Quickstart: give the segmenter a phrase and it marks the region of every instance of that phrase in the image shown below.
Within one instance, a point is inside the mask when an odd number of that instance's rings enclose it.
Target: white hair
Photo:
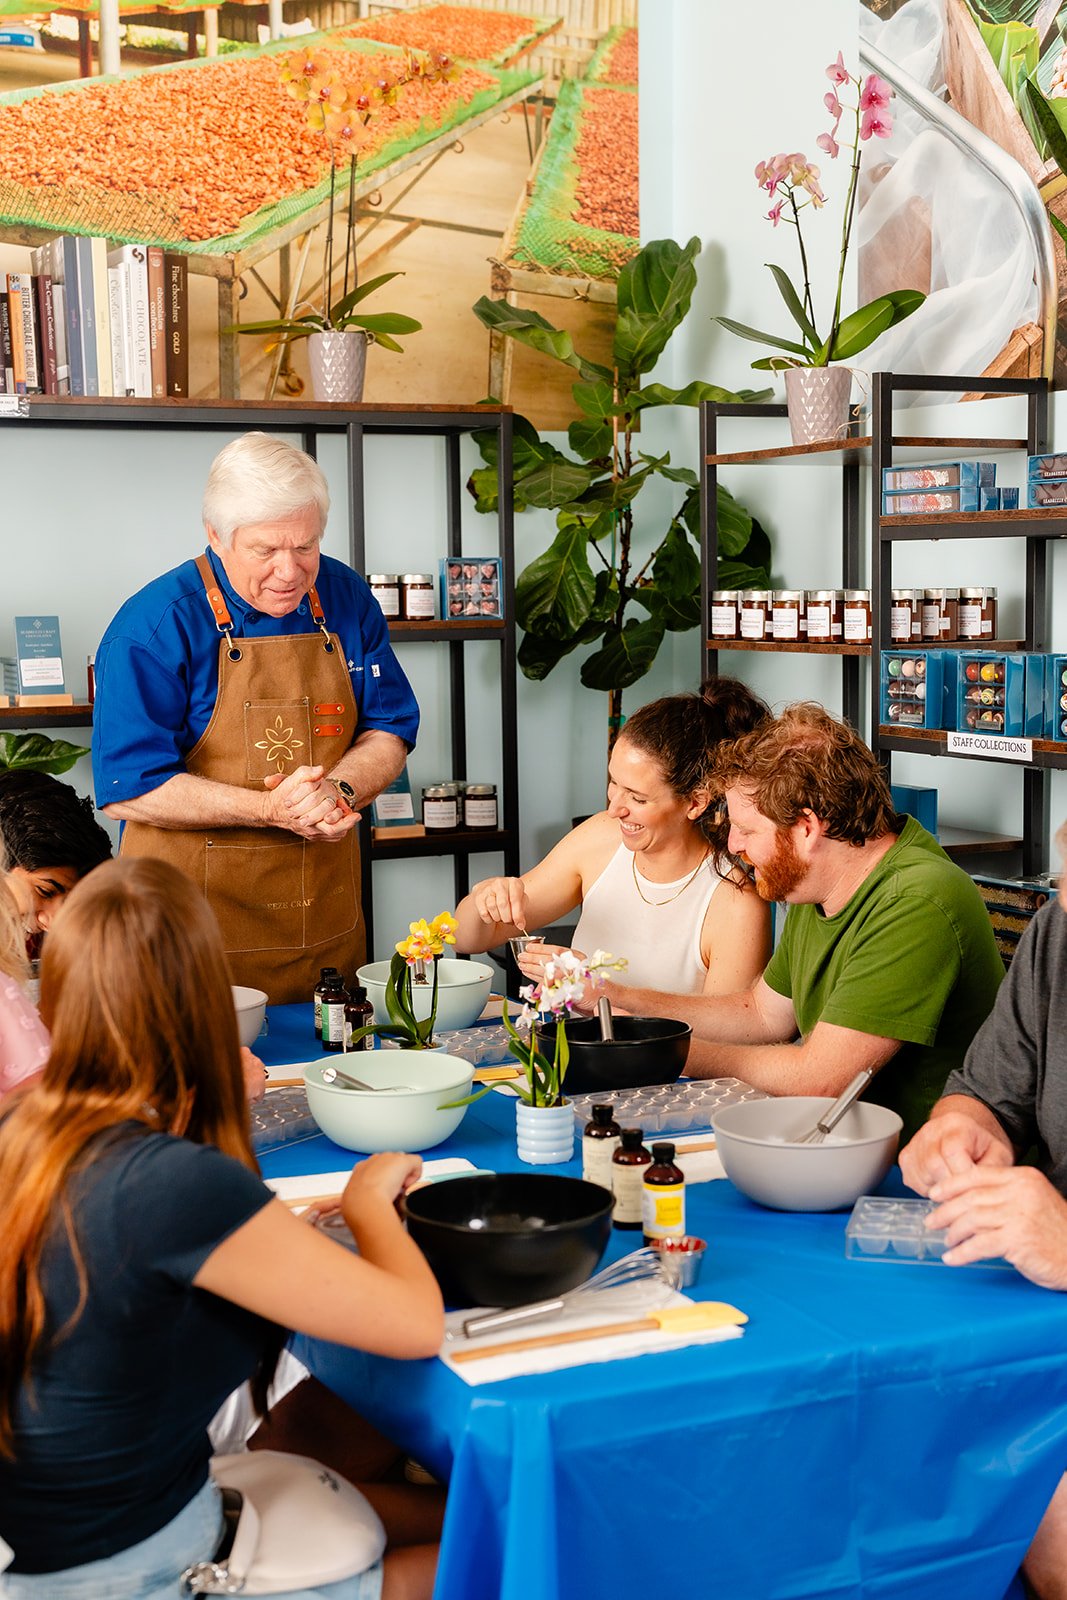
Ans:
[[[286,520],[314,506],[319,514],[321,538],[331,502],[326,480],[315,459],[284,440],[256,430],[228,443],[216,457],[210,469],[202,503],[204,527],[212,529],[225,549],[231,547],[235,530],[240,526]]]

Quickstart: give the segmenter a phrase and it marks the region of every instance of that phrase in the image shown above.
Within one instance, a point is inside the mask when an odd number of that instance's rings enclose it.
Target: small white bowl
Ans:
[[[251,1047],[259,1035],[265,1019],[268,997],[265,992],[255,988],[233,985],[232,989],[236,1013],[240,1043],[245,1046]]]
[[[715,1111],[713,1120],[718,1152],[729,1179],[745,1194],[768,1208],[797,1211],[829,1211],[852,1206],[857,1198],[873,1192],[886,1175],[896,1155],[902,1120],[896,1112],[865,1100],[853,1105],[822,1144],[804,1144],[797,1142],[833,1103],[833,1098],[797,1096],[738,1102]]]
[[[443,958],[438,961],[438,1000],[435,1029],[454,1030],[472,1026],[481,1014],[489,997],[494,970],[486,964],[465,959]],[[390,961],[378,961],[362,966],[357,973],[357,981],[366,988],[367,996],[374,1008],[374,1022],[387,1025],[390,1019],[385,1002],[385,992],[390,970]],[[432,994],[432,974],[427,964],[427,984],[412,986],[415,1014],[419,1021],[429,1017]]]
[[[434,1147],[455,1132],[466,1112],[466,1106],[444,1108],[446,1104],[470,1094],[474,1068],[466,1060],[433,1051],[399,1050],[387,1052],[361,1051],[335,1054],[292,1069],[303,1074],[311,1113],[325,1135],[346,1149],[367,1153],[391,1150],[418,1152]],[[333,1065],[374,1086],[375,1093],[322,1082],[322,1070]],[[390,1085],[410,1085],[387,1092]]]

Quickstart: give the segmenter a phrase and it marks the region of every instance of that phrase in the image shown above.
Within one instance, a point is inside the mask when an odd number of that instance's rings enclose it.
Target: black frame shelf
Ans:
[[[14,430],[27,427],[96,427],[155,432],[176,430],[229,432],[257,428],[300,435],[301,446],[314,458],[318,435],[345,435],[349,497],[348,551],[350,564],[359,572],[366,571],[365,449],[367,436],[441,437],[445,440],[447,549],[442,554],[461,556],[463,492],[460,439],[478,429],[494,429],[499,433],[497,543],[500,559],[503,618],[392,622],[389,635],[398,646],[417,642],[447,645],[450,694],[452,778],[467,777],[467,740],[465,646],[490,641],[499,648],[501,768],[500,811],[504,826],[494,831],[450,834],[445,841],[410,838],[392,841],[372,840],[368,805],[362,823],[362,900],[369,949],[373,947],[373,860],[453,855],[456,901],[469,891],[469,856],[479,852],[503,852],[508,875],[519,871],[519,813],[512,450],[513,418],[510,407],[494,405],[457,407],[396,404],[328,404],[312,401],[153,400],[29,396],[23,413],[0,412],[0,426]],[[0,728],[29,728],[33,723],[63,728],[92,725],[92,707],[82,704],[66,707],[0,707]]]
[[[851,724],[858,727],[861,706],[860,660],[871,655],[871,645],[808,644],[803,641],[730,641],[711,638],[711,593],[716,587],[718,553],[717,492],[718,467],[722,465],[765,465],[772,461],[815,459],[824,464],[841,466],[841,588],[860,588],[860,463],[869,458],[870,439],[860,435],[810,446],[783,446],[779,448],[721,454],[716,451],[719,418],[785,419],[788,413],[785,404],[700,403],[701,514],[701,636],[703,643],[703,677],[717,673],[719,652],[735,649],[837,656],[841,659],[842,713]]]
[[[893,545],[899,542],[939,540],[945,538],[1025,539],[1024,639],[1014,645],[1028,652],[1047,649],[1049,613],[1048,540],[1067,537],[1067,517],[1053,511],[1022,509],[1002,512],[930,514],[907,518],[882,514],[881,493],[882,469],[894,465],[894,451],[900,442],[893,433],[894,396],[905,391],[947,395],[1025,397],[1027,410],[1026,437],[1015,447],[1035,455],[1047,449],[1049,388],[1046,379],[1001,379],[968,376],[930,377],[885,372],[873,374],[871,472],[872,609],[877,650],[894,648],[889,637]],[[1027,876],[1047,870],[1050,770],[1067,768],[1067,745],[1035,738],[1031,761],[998,759],[998,764],[1022,767],[1022,867]],[[989,758],[948,749],[946,730],[900,729],[880,722],[880,673],[871,670],[871,745],[889,770],[893,751],[974,760]],[[970,449],[991,450],[1005,447],[1005,441],[986,437],[970,440]],[[972,648],[989,648],[991,642],[971,643]],[[968,642],[959,642],[955,648],[967,649]]]

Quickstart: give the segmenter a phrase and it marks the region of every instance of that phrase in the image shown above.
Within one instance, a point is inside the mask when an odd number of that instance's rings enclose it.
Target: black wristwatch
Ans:
[[[344,779],[331,778],[327,779],[336,789],[341,806],[350,811],[356,810],[356,793],[353,787]]]

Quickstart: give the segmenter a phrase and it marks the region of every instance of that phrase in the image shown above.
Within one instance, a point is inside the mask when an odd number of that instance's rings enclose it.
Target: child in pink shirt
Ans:
[[[48,1056],[49,1036],[23,986],[27,974],[24,956],[24,937],[21,918],[14,900],[0,877],[0,1098],[20,1082],[39,1074]]]

